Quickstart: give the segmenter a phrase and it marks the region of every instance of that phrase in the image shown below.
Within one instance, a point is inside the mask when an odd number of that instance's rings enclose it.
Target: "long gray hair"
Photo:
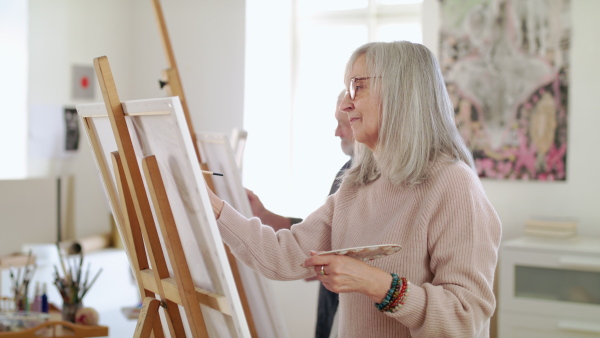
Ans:
[[[378,77],[378,81],[371,81],[370,95],[380,98],[381,121],[375,155],[368,147],[359,143],[355,145],[353,166],[347,173],[346,179],[356,184],[365,184],[378,178],[382,175],[395,184],[416,185],[427,179],[429,171],[434,162],[442,160],[455,161],[463,161],[474,169],[473,157],[459,133],[455,124],[453,108],[436,58],[425,46],[405,41],[368,43],[358,48],[351,56],[346,66],[345,83],[349,83],[352,67],[357,58],[364,54],[366,58],[367,76]]]

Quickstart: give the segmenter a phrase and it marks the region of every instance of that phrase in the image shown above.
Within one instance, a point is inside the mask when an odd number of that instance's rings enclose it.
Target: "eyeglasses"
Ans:
[[[350,85],[348,90],[347,91],[348,95],[349,94],[351,100],[354,100],[356,95],[357,87],[356,89],[355,82],[357,81],[369,79],[374,77],[358,77],[350,79]]]

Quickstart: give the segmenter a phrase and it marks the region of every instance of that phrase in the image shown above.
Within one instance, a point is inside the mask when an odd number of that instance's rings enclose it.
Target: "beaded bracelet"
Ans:
[[[391,287],[387,293],[385,298],[384,299],[381,303],[375,303],[375,307],[377,307],[380,311],[390,303],[397,295],[393,295],[399,287],[398,283],[400,279],[395,273],[391,273],[393,279],[391,285]]]
[[[392,307],[391,308],[388,312],[395,312],[401,308],[404,305],[406,297],[410,290],[410,282],[407,282],[407,286],[404,294],[402,294],[399,298],[399,302],[396,306]]]
[[[397,298],[386,308],[382,311],[392,312],[396,311],[403,306],[405,301],[406,295],[408,293],[410,284],[404,277],[403,280],[403,286]]]
[[[407,286],[405,278],[401,279],[402,284],[401,288],[395,293],[396,295],[388,305],[379,311],[385,312],[397,306],[405,292]]]
[[[405,277],[399,278],[396,274],[392,273],[393,280],[391,287],[383,301],[380,303],[375,303],[375,305],[379,311],[384,312],[395,312],[404,305],[405,300],[410,288],[410,283]]]

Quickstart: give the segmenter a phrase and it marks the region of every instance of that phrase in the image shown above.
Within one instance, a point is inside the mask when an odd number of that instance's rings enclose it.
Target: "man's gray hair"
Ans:
[[[474,169],[473,157],[459,133],[455,124],[454,111],[436,58],[425,46],[406,41],[368,43],[358,48],[351,56],[346,66],[345,83],[349,83],[353,64],[359,56],[365,55],[368,74],[363,75],[377,78],[370,82],[370,94],[374,98],[380,98],[381,123],[375,153],[363,144],[357,143],[355,147],[353,166],[348,172],[346,179],[355,184],[365,184],[383,176],[389,178],[392,183],[413,185],[421,183],[428,177],[429,171],[434,162],[442,160],[451,161],[463,161]]]

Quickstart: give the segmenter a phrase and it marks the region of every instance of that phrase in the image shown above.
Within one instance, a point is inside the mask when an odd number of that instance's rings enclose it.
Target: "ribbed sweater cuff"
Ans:
[[[400,319],[403,324],[409,328],[416,328],[422,325],[422,319],[425,318],[426,300],[426,293],[422,287],[411,284],[409,293],[406,298],[405,303],[398,311],[391,313],[385,312],[388,316],[396,319]]]

